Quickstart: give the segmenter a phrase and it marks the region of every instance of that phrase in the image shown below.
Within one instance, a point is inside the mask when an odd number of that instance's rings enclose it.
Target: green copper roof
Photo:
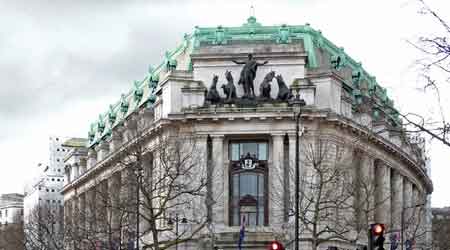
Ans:
[[[364,97],[371,97],[374,101],[373,118],[378,119],[381,110],[394,125],[399,124],[400,120],[391,100],[387,97],[386,90],[378,85],[375,78],[367,73],[360,63],[351,58],[342,47],[338,47],[324,37],[321,31],[313,29],[309,24],[303,25],[292,25],[264,26],[259,23],[253,15],[243,25],[236,27],[225,27],[221,26],[213,27],[195,27],[193,34],[185,34],[181,43],[173,51],[166,51],[162,62],[155,67],[149,67],[148,72],[143,79],[134,81],[130,91],[121,95],[120,99],[109,107],[108,111],[100,115],[98,120],[91,124],[91,128],[88,134],[89,140],[89,147],[110,136],[112,128],[122,123],[125,118],[142,106],[151,107],[156,99],[155,92],[162,73],[180,66],[177,57],[183,53],[189,54],[200,47],[206,45],[212,45],[219,46],[234,43],[267,41],[280,44],[302,43],[307,57],[307,67],[311,69],[318,68],[324,65],[328,65],[336,70],[350,70],[352,79],[347,79],[345,89],[353,97],[353,107],[355,111],[358,106],[363,104]],[[193,71],[192,62],[188,61],[183,70]]]

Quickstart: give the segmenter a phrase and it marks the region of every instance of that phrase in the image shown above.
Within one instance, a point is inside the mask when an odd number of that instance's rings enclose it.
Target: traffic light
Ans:
[[[267,249],[272,250],[285,250],[284,246],[279,242],[277,241],[272,241],[271,243],[270,241],[269,248]]]
[[[369,232],[370,239],[369,245],[371,250],[385,250],[384,247],[384,243],[385,239],[384,235],[385,231],[385,226],[384,224],[376,223],[375,224],[371,224],[371,226]]]

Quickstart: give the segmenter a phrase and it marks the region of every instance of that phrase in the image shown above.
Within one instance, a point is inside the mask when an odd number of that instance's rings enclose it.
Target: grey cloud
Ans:
[[[124,25],[120,14],[122,5],[118,4],[116,8],[108,7],[108,13],[102,12],[95,14],[96,8],[84,14],[107,18],[94,25],[93,31],[82,22],[79,26],[73,23],[73,14],[59,19],[52,14],[39,22],[43,24],[58,20],[59,24],[67,22],[68,29],[56,31],[46,26],[42,26],[40,41],[36,41],[34,46],[33,36],[36,31],[32,30],[18,31],[19,34],[8,34],[10,39],[15,36],[23,36],[30,39],[17,47],[19,49],[29,49],[29,52],[12,55],[14,62],[0,58],[0,81],[3,85],[0,94],[0,114],[11,119],[17,116],[32,115],[38,115],[56,107],[61,108],[72,103],[100,95],[117,95],[118,99],[121,92],[127,91],[132,85],[133,79],[142,79],[145,75],[149,64],[156,64],[161,61],[164,49],[171,49],[167,45],[173,45],[182,38],[183,31],[176,32],[177,27],[171,27],[162,21],[149,17],[137,22],[130,21]],[[44,16],[55,11],[55,6],[29,6],[24,10],[32,13],[36,16]],[[96,28],[100,30],[107,24],[113,26],[117,25],[117,29],[96,32]],[[74,41],[76,37],[82,37],[86,33],[91,33],[87,41],[82,39]],[[34,57],[33,50],[42,51],[43,56]],[[33,22],[34,18],[28,19],[24,18],[22,22]],[[36,8],[45,13],[35,13]],[[117,40],[122,40],[126,42],[115,44]],[[9,48],[3,48],[6,52]]]

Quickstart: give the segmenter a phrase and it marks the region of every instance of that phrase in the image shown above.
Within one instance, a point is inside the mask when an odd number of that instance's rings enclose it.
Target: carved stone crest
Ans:
[[[241,163],[240,165],[242,169],[249,170],[254,169],[258,166],[257,159],[253,154],[253,156],[248,153],[246,154],[248,155],[243,156],[240,161]]]

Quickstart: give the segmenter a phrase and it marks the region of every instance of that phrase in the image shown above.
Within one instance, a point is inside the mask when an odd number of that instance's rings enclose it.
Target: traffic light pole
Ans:
[[[416,204],[415,206],[405,207],[402,209],[401,214],[401,228],[400,232],[401,240],[400,238],[401,246],[401,250],[404,250],[404,216],[406,209],[414,208],[426,205],[427,204],[424,203],[420,204]]]
[[[295,99],[289,104],[298,108],[298,112],[295,116],[296,128],[296,140],[295,155],[296,153],[295,160],[295,240],[294,249],[299,250],[299,221],[300,217],[299,208],[299,197],[300,199],[299,192],[300,180],[299,151],[299,145],[300,127],[299,122],[300,124],[300,118],[302,109],[301,108],[307,104],[305,102],[302,98],[301,100],[299,91],[298,90]]]
[[[299,191],[300,178],[299,155],[299,135],[300,137],[299,129],[299,125],[301,112],[300,110],[296,116],[296,148],[295,167],[296,171],[295,172],[295,250],[299,250]]]

